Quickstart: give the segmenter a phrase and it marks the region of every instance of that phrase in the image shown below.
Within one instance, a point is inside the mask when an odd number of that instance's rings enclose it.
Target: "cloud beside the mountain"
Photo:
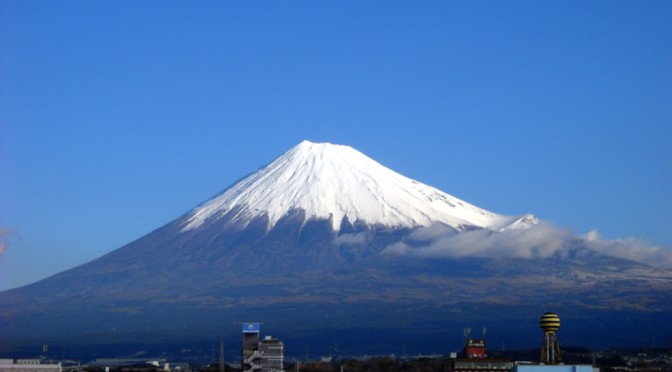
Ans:
[[[496,257],[541,258],[548,257],[560,251],[565,243],[572,235],[567,231],[558,229],[544,223],[540,223],[527,229],[513,229],[499,232],[483,229],[461,232],[457,233],[449,227],[438,225],[416,229],[405,242],[399,242],[385,248],[383,252],[387,254],[408,255],[423,257]]]
[[[545,258],[558,255],[562,257],[577,240],[581,241],[585,247],[603,254],[662,267],[672,267],[672,249],[648,246],[643,240],[634,238],[611,240],[601,239],[594,231],[583,237],[577,237],[566,229],[561,229],[543,222],[526,229],[514,229],[496,232],[486,229],[458,232],[448,227],[441,225],[420,228],[416,230],[404,241],[390,245],[383,250],[384,254],[434,258],[446,257],[453,258],[469,257],[494,258]]]
[[[600,253],[616,257],[627,259],[652,265],[662,267],[672,268],[672,248],[657,246],[652,246],[642,239],[632,237],[612,240],[602,239],[595,229],[583,237],[587,247]]]

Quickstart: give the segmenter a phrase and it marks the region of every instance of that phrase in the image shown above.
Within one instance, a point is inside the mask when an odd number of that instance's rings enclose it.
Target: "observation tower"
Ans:
[[[560,320],[557,314],[551,312],[547,312],[542,315],[539,321],[539,325],[544,334],[541,351],[540,363],[553,365],[558,364],[562,364],[562,360],[559,345],[557,340],[556,333],[560,325]]]

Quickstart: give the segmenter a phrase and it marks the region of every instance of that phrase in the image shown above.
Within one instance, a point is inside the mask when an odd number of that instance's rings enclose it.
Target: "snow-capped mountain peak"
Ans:
[[[415,227],[441,223],[460,229],[478,227],[496,230],[529,226],[539,222],[533,215],[513,216],[500,215],[484,210],[432,187],[410,179],[387,168],[349,146],[303,141],[269,164],[193,210],[187,216],[182,231],[195,229],[207,222],[214,221],[230,213],[235,214],[226,220],[245,223],[261,215],[267,215],[270,229],[281,218],[291,212],[300,209],[304,211],[306,220],[313,218],[330,220],[334,230],[338,231],[345,216],[351,222],[360,221],[370,225],[381,225],[389,227]]]

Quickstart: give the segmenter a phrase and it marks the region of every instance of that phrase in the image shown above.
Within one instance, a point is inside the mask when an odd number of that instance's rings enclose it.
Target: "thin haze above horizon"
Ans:
[[[207,2],[197,3],[39,2],[7,0],[0,2],[0,290],[22,286],[99,257],[134,240],[181,215],[304,140],[349,145],[391,169],[488,210],[504,214],[531,214],[581,236],[595,230],[608,239],[637,238],[664,249],[672,248],[672,172],[669,165],[672,158],[672,3],[668,1],[630,2],[625,1],[421,2]]]

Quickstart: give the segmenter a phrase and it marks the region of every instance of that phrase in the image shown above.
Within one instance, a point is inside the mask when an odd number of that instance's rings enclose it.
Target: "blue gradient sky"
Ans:
[[[213,2],[1,1],[0,6],[0,245],[0,290],[24,285],[95,258],[136,239],[175,218],[305,139],[351,145],[392,169],[489,210],[505,214],[529,213],[581,235],[595,228],[606,238],[639,237],[654,245],[672,245],[672,1],[432,1],[410,2],[382,1]]]

